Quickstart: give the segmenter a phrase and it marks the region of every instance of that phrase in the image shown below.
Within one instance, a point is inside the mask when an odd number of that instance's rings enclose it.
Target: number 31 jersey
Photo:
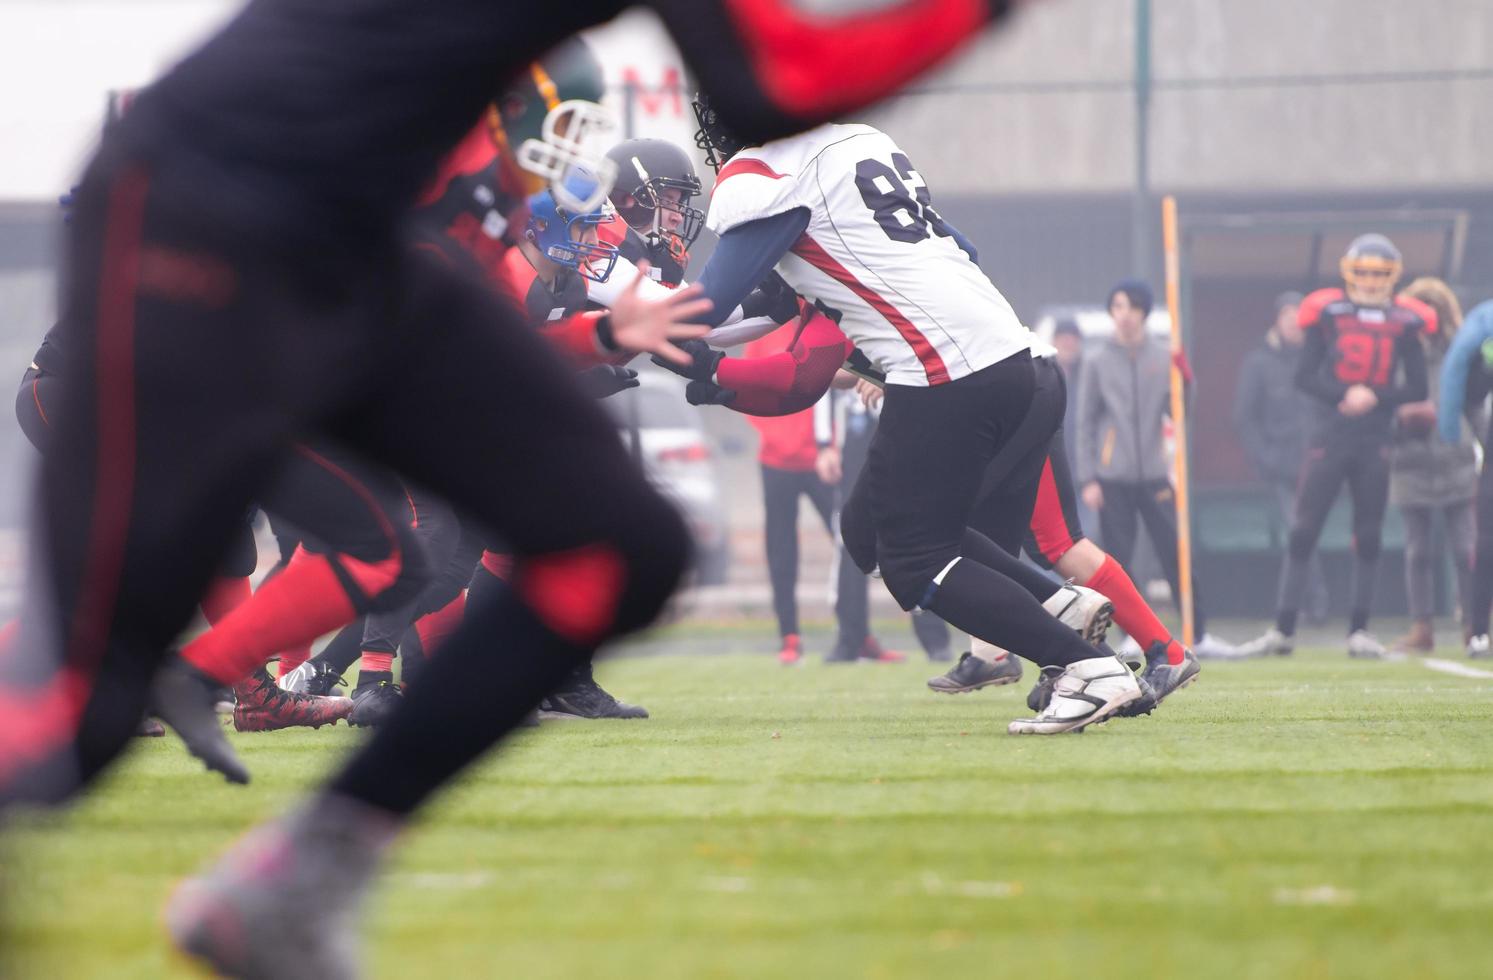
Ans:
[[[811,214],[806,231],[776,269],[799,294],[826,307],[850,340],[897,385],[934,386],[961,378],[1029,348],[1032,336],[998,290],[958,244],[932,204],[928,187],[907,157],[888,136],[866,125],[827,125],[804,134],[740,152],[719,172],[706,224],[718,235],[745,223],[805,207]]]

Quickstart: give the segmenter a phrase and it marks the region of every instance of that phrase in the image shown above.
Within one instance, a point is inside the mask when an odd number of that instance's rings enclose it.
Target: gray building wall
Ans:
[[[1484,135],[1493,131],[1493,4],[1484,0],[1418,0],[1414,3],[1353,0],[1153,0],[1151,183],[1160,191],[1222,193],[1390,190],[1413,187],[1464,188],[1493,184],[1493,160]],[[1123,192],[1133,185],[1135,0],[1042,0],[1005,30],[983,39],[956,64],[874,114],[870,120],[895,134],[935,187],[945,194],[1049,194]]]

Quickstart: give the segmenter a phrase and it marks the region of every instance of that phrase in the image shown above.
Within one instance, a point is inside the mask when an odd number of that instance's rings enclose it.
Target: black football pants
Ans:
[[[1350,632],[1368,627],[1382,542],[1382,527],[1388,503],[1389,467],[1386,447],[1381,441],[1348,438],[1310,447],[1302,466],[1295,508],[1295,517],[1288,541],[1288,559],[1279,594],[1277,628],[1288,636],[1294,634],[1299,604],[1305,591],[1310,560],[1334,503],[1344,484],[1348,486],[1352,507],[1353,586],[1350,595]]]

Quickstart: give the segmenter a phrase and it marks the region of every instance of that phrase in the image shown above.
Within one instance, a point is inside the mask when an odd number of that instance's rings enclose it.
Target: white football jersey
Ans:
[[[718,235],[744,223],[805,207],[812,213],[807,230],[776,269],[798,293],[840,313],[840,328],[886,375],[888,383],[913,386],[937,385],[969,375],[1030,347],[1032,337],[1002,295],[947,232],[921,176],[891,138],[867,125],[826,125],[803,134],[737,153],[719,173],[706,224]]]

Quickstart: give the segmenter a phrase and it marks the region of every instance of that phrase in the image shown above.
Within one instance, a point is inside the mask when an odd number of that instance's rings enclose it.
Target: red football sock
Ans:
[[[1145,601],[1122,566],[1107,554],[1104,562],[1088,581],[1080,583],[1099,592],[1111,601],[1115,608],[1114,618],[1121,628],[1144,649],[1149,649],[1153,643],[1160,642],[1166,646],[1169,663],[1176,664],[1182,662],[1182,649]]]
[[[200,604],[203,614],[210,626],[214,626],[231,612],[250,598],[252,591],[248,577],[215,577],[211,583],[206,594]]]
[[[394,655],[390,653],[371,651],[362,651],[360,665],[360,674],[372,672],[382,672],[387,673],[392,672]]]
[[[327,557],[298,549],[283,572],[266,581],[247,603],[241,605],[214,627],[186,646],[181,655],[190,663],[222,684],[236,684],[282,650],[293,649],[351,621],[357,611]]]
[[[433,655],[446,638],[460,625],[464,613],[466,594],[463,590],[450,603],[438,610],[420,618],[414,625],[422,648],[427,657]]]
[[[311,658],[312,646],[308,643],[289,650],[281,651],[278,657],[278,672],[277,676],[282,678]]]

